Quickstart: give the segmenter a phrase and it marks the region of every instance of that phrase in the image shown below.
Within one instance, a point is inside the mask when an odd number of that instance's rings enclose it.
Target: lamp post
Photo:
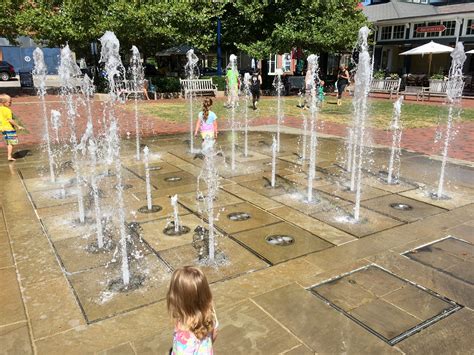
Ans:
[[[222,64],[221,45],[221,21],[219,16],[217,19],[217,75],[220,76],[222,75]]]

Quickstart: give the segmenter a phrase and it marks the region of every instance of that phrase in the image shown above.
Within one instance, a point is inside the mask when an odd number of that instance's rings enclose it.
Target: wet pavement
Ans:
[[[0,255],[0,352],[10,354],[160,354],[169,351],[172,338],[172,325],[167,314],[165,296],[172,270],[183,265],[202,265],[211,284],[220,325],[214,351],[224,354],[362,354],[473,353],[474,347],[472,336],[474,281],[474,167],[467,161],[461,164],[451,161],[447,167],[447,200],[433,200],[428,193],[435,190],[439,161],[422,154],[403,152],[400,185],[385,185],[378,172],[385,170],[390,152],[386,147],[373,150],[373,164],[363,171],[361,223],[353,223],[354,194],[344,189],[348,176],[337,159],[343,150],[343,141],[335,137],[320,137],[321,154],[311,204],[306,201],[307,163],[298,160],[298,137],[284,132],[281,137],[282,152],[277,161],[277,187],[268,187],[270,153],[265,142],[271,142],[271,133],[252,132],[249,141],[253,158],[238,157],[236,171],[230,171],[226,132],[219,140],[224,155],[217,158],[221,188],[215,201],[218,267],[201,264],[193,239],[197,226],[207,227],[201,195],[196,193],[202,160],[188,152],[185,135],[148,137],[143,140],[154,154],[150,160],[153,204],[161,208],[146,214],[140,209],[147,205],[143,165],[134,159],[134,142],[125,139],[122,146],[126,229],[132,237],[129,247],[133,288],[125,292],[116,288],[120,276],[120,253],[116,250],[118,231],[112,227],[106,233],[110,246],[97,251],[94,215],[89,212],[84,224],[78,220],[74,175],[68,168],[56,183],[49,182],[44,153],[37,149],[10,165],[0,156],[1,194]],[[100,166],[101,205],[105,216],[114,222],[116,199],[115,178],[105,166]],[[165,234],[172,220],[170,196],[176,193],[178,198],[181,224],[189,228],[180,235]],[[87,211],[93,210],[89,195],[85,203]]]

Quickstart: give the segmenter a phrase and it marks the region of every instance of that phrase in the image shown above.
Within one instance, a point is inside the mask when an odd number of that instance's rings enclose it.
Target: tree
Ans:
[[[82,55],[89,52],[90,43],[98,40],[106,30],[113,31],[121,42],[121,48],[124,53],[128,52],[132,45],[136,45],[146,56],[152,55],[158,50],[181,43],[188,43],[207,51],[214,41],[214,35],[210,25],[210,19],[219,15],[222,6],[218,3],[198,2],[157,2],[118,0],[65,0],[53,1],[43,0],[37,1],[30,0],[25,3],[22,11],[13,16],[19,28],[18,34],[26,34],[32,37],[35,41],[46,43],[51,46],[60,46],[67,43],[78,53]]]
[[[240,40],[234,37],[236,47],[247,52],[253,57],[261,59],[267,58],[269,54],[287,52],[295,46],[315,53],[343,51],[354,47],[357,37],[358,29],[367,23],[365,16],[358,8],[358,0],[303,0],[281,1],[251,1],[237,0],[234,4],[239,19],[225,19],[229,22],[228,31],[232,28],[234,33],[244,33]]]

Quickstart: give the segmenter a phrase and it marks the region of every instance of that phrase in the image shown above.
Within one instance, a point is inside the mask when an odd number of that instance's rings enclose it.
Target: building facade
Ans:
[[[432,41],[453,47],[459,41],[463,42],[466,51],[474,48],[474,2],[459,1],[401,0],[384,1],[384,2],[372,0],[363,10],[369,20],[374,26],[375,31],[374,69],[383,70],[390,73],[407,74],[427,74],[427,58],[420,56],[400,56],[400,53]],[[432,55],[431,73],[446,74],[449,69],[451,60],[449,53]],[[464,69],[465,74],[470,74],[474,72],[474,61],[469,54]]]

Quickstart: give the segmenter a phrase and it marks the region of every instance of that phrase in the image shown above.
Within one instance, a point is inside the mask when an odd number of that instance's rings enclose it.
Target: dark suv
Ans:
[[[13,66],[9,63],[5,61],[0,61],[0,80],[3,81],[8,81],[10,78],[15,76],[16,74]]]

